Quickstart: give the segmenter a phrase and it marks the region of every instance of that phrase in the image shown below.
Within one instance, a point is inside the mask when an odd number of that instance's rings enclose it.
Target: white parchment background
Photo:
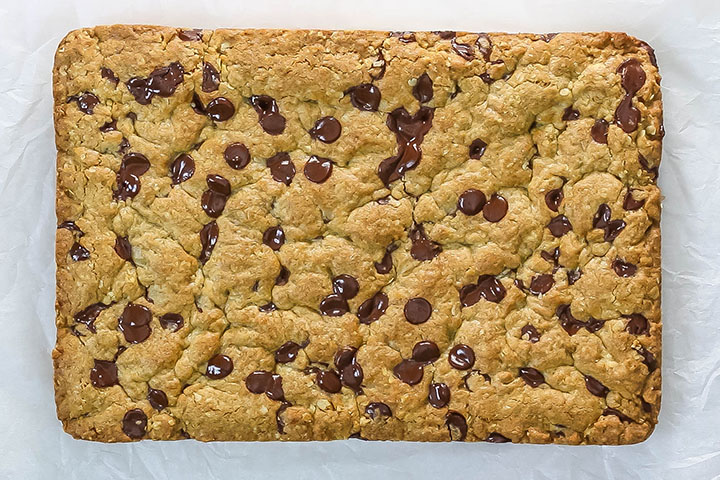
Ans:
[[[314,478],[551,479],[720,479],[720,153],[720,2],[716,0],[479,0],[351,1],[197,0],[191,1],[145,0],[84,1],[0,0],[0,479],[149,479]],[[51,114],[51,67],[54,50],[62,36],[73,28],[114,23],[143,23],[193,27],[363,28],[405,30],[529,31],[534,32],[615,30],[634,34],[655,47],[663,80],[666,136],[659,182],[665,196],[663,216],[663,263],[664,363],[663,404],[658,428],[644,444],[625,447],[575,447],[475,444],[426,444],[347,441],[301,444],[201,443],[193,441],[107,445],[73,440],[62,431],[54,410],[50,353],[54,340],[54,188],[55,156]]]

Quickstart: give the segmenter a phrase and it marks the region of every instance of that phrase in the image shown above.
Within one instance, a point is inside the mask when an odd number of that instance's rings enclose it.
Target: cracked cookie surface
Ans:
[[[184,30],[163,27],[114,25],[73,31],[59,44],[54,71],[55,120],[57,151],[57,345],[53,353],[58,418],[73,437],[102,441],[194,438],[200,440],[294,440],[369,439],[594,444],[624,444],[642,441],[652,432],[660,406],[661,323],[660,300],[660,193],[656,184],[663,135],[660,79],[651,47],[622,33],[535,35],[490,33],[242,30]]]

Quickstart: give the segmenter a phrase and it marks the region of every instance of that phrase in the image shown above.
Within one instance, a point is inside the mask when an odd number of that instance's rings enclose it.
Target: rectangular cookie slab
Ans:
[[[76,438],[112,442],[142,439],[291,440],[367,439],[595,444],[625,444],[643,441],[653,431],[660,405],[661,370],[660,249],[660,194],[656,182],[663,134],[660,79],[651,47],[622,33],[534,35],[416,32],[237,30],[184,30],[163,27],[114,25],[73,31],[59,44],[54,67],[54,108],[57,150],[57,345],[53,353],[57,412],[67,432]]]

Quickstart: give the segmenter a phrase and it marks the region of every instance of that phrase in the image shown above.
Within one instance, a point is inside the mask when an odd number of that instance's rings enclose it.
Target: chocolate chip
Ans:
[[[346,299],[351,299],[355,297],[359,290],[359,285],[356,279],[350,275],[342,274],[332,279],[333,292],[341,296]]]
[[[637,210],[643,207],[646,201],[645,199],[639,200],[634,199],[632,195],[632,189],[628,189],[628,190],[624,198],[623,208],[628,211],[632,211]]]
[[[393,266],[392,259],[392,252],[398,247],[391,245],[387,247],[385,254],[380,262],[375,262],[374,264],[376,271],[380,274],[386,274],[390,272]]]
[[[649,165],[646,158],[642,155],[638,153],[638,160],[640,164],[644,171],[648,172],[653,178],[653,180],[657,180],[659,171],[657,166],[651,167]]]
[[[106,388],[115,385],[119,385],[117,364],[113,361],[107,361],[94,359],[94,366],[90,372],[90,379],[93,386],[99,388]]]
[[[149,324],[152,319],[152,313],[147,307],[137,304],[129,303],[125,308],[118,320],[118,328],[123,334],[126,340],[131,343],[140,343],[146,340],[151,335],[151,329]]]
[[[380,417],[391,417],[392,415],[391,409],[385,403],[379,402],[372,402],[367,405],[365,409],[365,414],[372,419],[376,419]]]
[[[442,247],[428,238],[422,224],[416,226],[410,231],[409,236],[412,243],[410,251],[411,256],[416,260],[421,261],[430,261],[442,252]]]
[[[556,188],[548,191],[545,196],[545,202],[548,208],[554,212],[558,212],[559,207],[563,200],[564,196],[562,188]]]
[[[649,413],[652,411],[652,405],[647,402],[642,398],[640,398],[641,406],[644,412]]]
[[[74,233],[77,233],[80,237],[84,236],[84,232],[76,225],[74,221],[64,221],[57,226],[58,229],[63,228],[68,230]]]
[[[474,49],[472,45],[457,42],[456,38],[454,36],[451,40],[452,47],[455,52],[466,60],[470,61],[470,60],[474,59]]]
[[[361,324],[370,324],[379,319],[385,312],[388,306],[389,300],[386,294],[380,291],[378,292],[370,298],[364,301],[358,308],[357,315]]]
[[[320,314],[328,316],[341,316],[349,312],[349,307],[345,298],[339,294],[334,293],[325,297],[321,302],[319,306]]]
[[[147,415],[140,409],[132,409],[124,415],[122,423],[122,430],[130,439],[139,439],[145,436],[147,424]]]
[[[201,41],[203,37],[202,29],[191,29],[189,30],[180,30],[178,33],[178,38],[184,41]]]
[[[540,339],[541,335],[536,328],[532,324],[528,324],[521,328],[521,338],[525,338],[532,343],[537,343]]]
[[[479,159],[483,156],[485,152],[487,147],[487,143],[482,140],[478,138],[473,140],[469,148],[469,155],[471,159]]]
[[[486,439],[485,441],[491,443],[506,443],[511,442],[511,440],[503,435],[497,432],[492,432]]]
[[[181,64],[176,61],[167,66],[156,68],[147,78],[135,77],[131,78],[126,84],[129,91],[134,97],[137,102],[142,105],[147,105],[151,103],[153,96],[158,95],[162,97],[170,97],[183,81],[184,70]]]
[[[304,174],[306,178],[312,182],[320,184],[325,182],[330,177],[333,168],[333,164],[331,160],[327,158],[318,157],[314,155],[309,158],[304,167]]]
[[[101,70],[101,76],[112,83],[116,85],[119,83],[119,79],[114,73],[112,70],[106,67],[102,67]]]
[[[159,322],[162,328],[174,332],[180,330],[184,325],[184,319],[181,314],[171,313],[167,313],[159,317]]]
[[[106,305],[102,303],[96,303],[90,305],[81,311],[74,315],[74,319],[77,323],[81,323],[85,325],[91,332],[95,333],[96,329],[94,325],[94,322],[102,311],[108,308],[111,305]]]
[[[572,230],[572,226],[569,220],[566,216],[562,215],[558,215],[552,219],[547,226],[553,236],[557,237],[561,237],[565,234]]]
[[[409,385],[415,385],[421,382],[423,375],[423,363],[412,360],[403,360],[393,368],[394,376],[403,382]]]
[[[253,107],[258,115],[258,122],[265,132],[271,135],[279,135],[284,131],[286,124],[286,120],[284,116],[279,113],[279,108],[275,99],[267,95],[254,95],[250,97],[249,102]]]
[[[451,396],[450,388],[446,384],[442,383],[431,383],[429,388],[428,401],[432,407],[437,408],[441,408],[445,407],[449,403]]]
[[[259,312],[268,313],[277,310],[277,306],[272,302],[270,302],[266,304],[258,307]]]
[[[140,178],[150,167],[150,163],[146,157],[139,153],[126,153],[123,157],[120,168],[116,175],[117,190],[114,190],[114,198],[119,201],[129,199],[135,197],[139,192],[141,187]]]
[[[340,122],[334,116],[326,116],[317,120],[314,125],[309,131],[311,138],[315,139],[327,144],[333,143],[340,137],[342,130]]]
[[[421,297],[413,298],[407,301],[404,308],[404,316],[409,323],[416,325],[426,322],[430,317],[432,313],[432,306],[427,300]]]
[[[475,364],[475,355],[473,349],[467,345],[463,344],[458,344],[451,349],[448,356],[448,363],[454,368],[460,370],[468,370]]]
[[[316,384],[323,390],[329,393],[336,393],[340,392],[341,388],[341,381],[339,375],[333,370],[319,370],[316,375]]]
[[[607,225],[605,229],[604,240],[607,242],[612,242],[619,235],[621,231],[625,228],[626,224],[623,220],[615,219],[617,220],[611,220]]]
[[[206,376],[212,379],[220,379],[229,375],[232,371],[234,366],[231,358],[223,354],[215,354],[208,362],[206,370]]]
[[[542,274],[534,277],[531,281],[529,289],[531,293],[535,295],[539,295],[547,293],[554,284],[554,279],[552,275],[548,274]]]
[[[612,263],[612,267],[616,274],[621,277],[631,277],[635,275],[637,271],[637,266],[633,264],[624,261],[618,258],[616,258]]]
[[[116,239],[114,250],[118,256],[122,259],[126,261],[133,262],[132,257],[132,248],[129,241],[127,237],[117,236]]]
[[[584,377],[587,390],[592,394],[599,397],[606,397],[609,392],[609,389],[599,381],[593,377],[586,374]]]
[[[278,226],[274,226],[268,228],[263,235],[263,243],[275,251],[279,250],[285,242],[285,235],[282,227]]]
[[[86,92],[81,95],[69,97],[68,100],[69,101],[75,100],[80,111],[88,115],[92,115],[95,107],[99,104],[99,100],[97,96],[92,93]]]
[[[586,323],[585,321],[585,327],[588,332],[593,333],[599,330],[604,326],[605,322],[605,320],[597,319],[590,317]]]
[[[130,148],[130,144],[126,137],[122,137],[121,141],[118,148],[118,152],[121,154],[125,154],[128,150]]]
[[[607,144],[608,142],[607,138],[609,125],[607,121],[603,119],[597,119],[591,129],[591,137],[596,143],[603,144]]]
[[[290,185],[296,172],[295,167],[288,153],[284,152],[279,152],[267,160],[266,163],[267,167],[270,168],[271,174],[273,179],[278,182],[283,183],[288,186]]]
[[[362,382],[364,378],[364,374],[362,369],[360,365],[356,363],[351,363],[340,370],[340,377],[342,384],[352,389],[359,393]]]
[[[478,214],[482,210],[486,203],[486,197],[483,192],[475,189],[468,189],[459,196],[457,206],[460,211],[466,215],[471,216]]]
[[[379,88],[374,85],[368,83],[365,83],[349,88],[345,93],[350,95],[350,99],[353,106],[359,110],[368,111],[377,111],[381,100],[381,94]]]
[[[580,278],[582,274],[581,270],[578,268],[572,270],[568,270],[567,273],[568,285],[572,285],[577,282]]]
[[[192,97],[190,105],[194,112],[198,114],[203,116],[207,115],[207,113],[203,104],[200,98],[197,94],[198,93],[193,93],[193,97]]]
[[[449,412],[446,417],[446,425],[448,429],[451,441],[464,441],[467,435],[468,426],[465,417],[461,414],[457,412]]]
[[[213,220],[202,228],[200,232],[200,238],[202,249],[199,258],[200,262],[204,265],[208,261],[217,242],[219,234],[219,228],[216,222]]]
[[[508,208],[508,204],[505,198],[495,193],[493,193],[483,208],[483,215],[486,220],[493,223],[498,222],[504,218],[507,213]]]
[[[245,380],[245,384],[247,389],[252,393],[256,394],[260,394],[265,393],[269,386],[272,381],[272,375],[270,372],[262,371],[255,371],[248,375]]]
[[[342,370],[346,367],[356,362],[357,347],[349,346],[344,346],[337,351],[334,357],[334,364],[338,370]]]
[[[506,296],[506,289],[498,279],[491,275],[481,275],[478,279],[477,283],[464,286],[460,291],[460,300],[463,307],[468,307],[477,303],[482,298],[495,303],[499,303]]]
[[[646,75],[638,59],[633,58],[623,62],[617,69],[617,73],[621,74],[621,83],[623,88],[627,93],[629,95],[635,95],[645,83],[646,79]]]
[[[628,95],[625,95],[618,106],[615,112],[615,121],[617,125],[619,125],[624,132],[630,133],[636,130],[640,121],[641,115],[640,111],[632,104],[632,96]]]
[[[585,323],[576,319],[572,314],[570,305],[561,305],[556,309],[556,314],[559,318],[561,323],[562,328],[571,336],[578,332],[585,324]]]
[[[201,87],[202,91],[207,93],[212,92],[217,90],[220,82],[220,75],[217,69],[211,64],[207,62],[203,62],[203,70],[202,83]]]
[[[90,252],[78,242],[75,242],[69,250],[69,254],[73,261],[84,261],[90,259]]]
[[[146,397],[152,407],[157,410],[160,411],[167,407],[169,404],[167,396],[162,390],[157,389],[149,388],[148,393]]]
[[[535,388],[546,382],[543,375],[539,370],[531,367],[523,367],[519,369],[519,375],[525,382],[528,386]]]
[[[435,362],[440,357],[440,351],[436,343],[431,341],[419,341],[414,347],[412,353],[412,360],[422,363],[427,364]]]
[[[212,100],[206,105],[204,109],[209,118],[215,121],[225,121],[231,118],[235,112],[235,108],[233,103],[225,97],[219,97]]]
[[[629,333],[635,335],[649,335],[649,323],[646,317],[641,314],[632,314],[625,317],[629,319],[625,329]]]
[[[281,268],[279,273],[275,280],[275,285],[280,286],[282,286],[288,283],[290,273],[288,269],[285,267],[281,265]]]
[[[378,50],[378,57],[376,61],[372,65],[371,69],[380,68],[377,74],[371,72],[370,76],[373,82],[374,81],[382,79],[386,73],[387,63],[384,57],[382,49]]]
[[[416,41],[415,33],[411,31],[397,31],[393,32],[390,32],[390,37],[397,37],[399,42],[406,43],[410,43]]]
[[[112,131],[116,131],[117,129],[117,121],[118,120],[114,119],[108,122],[107,122],[100,127],[99,126],[99,131],[103,133],[106,133]]]
[[[592,222],[593,228],[598,228],[603,229],[607,227],[607,225],[611,218],[611,211],[610,207],[606,204],[600,204]]]
[[[275,352],[274,356],[277,363],[289,363],[294,361],[301,347],[300,345],[292,341],[288,341],[279,347]]]
[[[484,33],[480,33],[475,43],[475,47],[477,48],[478,52],[483,58],[486,62],[490,61],[493,45],[491,40],[488,34]]]
[[[626,415],[617,410],[613,408],[608,407],[603,410],[602,415],[605,416],[609,416],[611,415],[616,416],[622,421],[620,422],[634,423],[634,420]]]
[[[427,73],[423,73],[416,81],[416,83],[412,91],[414,97],[421,103],[425,103],[430,101],[433,97],[433,82]]]
[[[177,156],[170,166],[169,172],[171,179],[171,185],[177,185],[190,179],[194,175],[195,169],[195,163],[193,158],[188,154],[184,153]]]
[[[545,260],[556,265],[558,262],[560,255],[560,249],[561,248],[557,247],[555,249],[550,252],[548,251],[541,251],[541,257]]]
[[[201,200],[201,206],[208,216],[215,218],[219,217],[225,207],[227,201],[231,192],[231,187],[229,181],[220,175],[210,174],[206,178],[208,189],[203,194]]]
[[[568,106],[564,111],[562,116],[562,120],[565,121],[572,121],[576,120],[580,117],[580,113],[579,111],[572,108],[572,106]]]
[[[377,174],[387,188],[394,181],[403,177],[406,172],[415,168],[419,165],[422,157],[422,150],[421,146],[425,136],[431,128],[434,115],[434,109],[422,106],[412,117],[404,107],[398,108],[388,114],[386,125],[395,135],[398,147],[396,155],[385,159],[378,166]]]
[[[657,369],[657,361],[654,355],[644,347],[640,346],[636,351],[643,357],[643,362],[648,368],[649,373],[651,373]]]
[[[283,402],[280,406],[276,411],[275,418],[276,416],[276,422],[278,433],[282,434],[286,433],[284,431],[285,424],[281,416],[284,411],[292,405],[287,402]]]

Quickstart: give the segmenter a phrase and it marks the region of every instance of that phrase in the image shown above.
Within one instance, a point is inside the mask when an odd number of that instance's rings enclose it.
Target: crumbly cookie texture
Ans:
[[[57,150],[57,345],[53,353],[57,412],[67,432],[77,438],[109,442],[144,439],[291,440],[369,439],[590,444],[629,444],[648,438],[658,418],[661,385],[660,196],[656,181],[663,136],[660,79],[651,47],[623,33],[500,34],[496,33],[242,30],[185,30],[163,27],[114,25],[73,31],[59,44],[54,67],[54,108]]]

